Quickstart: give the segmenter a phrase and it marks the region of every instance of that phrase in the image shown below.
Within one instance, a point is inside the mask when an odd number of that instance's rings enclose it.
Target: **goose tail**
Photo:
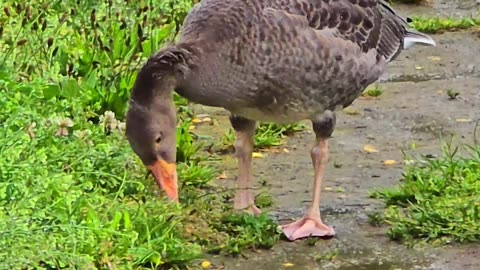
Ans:
[[[427,46],[436,46],[436,42],[430,37],[427,35],[414,30],[408,30],[408,31],[405,36],[404,41],[404,49],[406,49],[410,47],[415,44],[417,44]]]

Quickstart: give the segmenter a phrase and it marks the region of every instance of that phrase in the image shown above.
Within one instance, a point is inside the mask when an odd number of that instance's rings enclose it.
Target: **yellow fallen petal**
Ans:
[[[192,123],[197,124],[202,122],[203,121],[197,118],[193,118],[195,119],[192,119]]]
[[[295,265],[292,263],[284,263],[283,266],[287,268],[289,267],[293,267]]]
[[[415,69],[417,70],[421,70],[424,68],[420,66],[416,66]]]
[[[368,144],[366,146],[365,144],[363,150],[368,153],[376,153],[380,152],[372,145]]]
[[[195,126],[191,125],[190,127],[189,125],[189,130],[194,130],[195,128]]]
[[[203,122],[210,122],[211,120],[211,118],[209,117],[205,117],[207,118],[203,118],[202,121]]]
[[[428,59],[435,62],[439,61],[443,58],[436,56],[429,56]]]
[[[275,153],[280,153],[281,151],[281,149],[275,148],[271,148],[269,149],[264,149],[261,151]]]
[[[258,152],[253,152],[252,155],[253,158],[263,158],[263,154],[262,154]]]
[[[211,266],[211,262],[206,260],[201,263],[201,267],[204,269],[209,269]]]
[[[395,165],[397,162],[398,161],[392,160],[385,160],[384,163],[386,165]]]
[[[227,179],[228,178],[226,173],[224,171],[222,174],[218,176],[218,179]]]
[[[283,148],[283,152],[288,153],[289,153],[289,150],[287,148]]]
[[[325,187],[324,190],[327,191],[333,191],[333,188],[331,187]]]
[[[456,119],[457,122],[472,122],[472,119]]]
[[[345,108],[343,111],[348,115],[359,115],[360,113],[360,112],[352,108]]]

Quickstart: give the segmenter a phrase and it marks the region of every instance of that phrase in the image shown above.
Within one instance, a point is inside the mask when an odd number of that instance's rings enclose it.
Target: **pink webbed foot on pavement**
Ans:
[[[332,237],[336,235],[334,229],[326,225],[322,222],[320,218],[313,218],[305,217],[301,219],[292,223],[281,226],[282,231],[289,240],[292,241],[302,238],[313,236],[320,237]]]

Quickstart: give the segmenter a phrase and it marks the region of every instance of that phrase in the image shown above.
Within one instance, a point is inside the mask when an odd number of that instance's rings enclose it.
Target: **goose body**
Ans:
[[[237,115],[261,121],[293,122],[314,117],[328,109],[333,110],[350,105],[368,85],[377,80],[385,69],[387,63],[395,58],[402,49],[409,32],[405,20],[397,15],[382,1],[363,0],[351,1],[296,0],[204,0],[195,6],[186,18],[178,46],[193,46],[192,55],[197,65],[191,68],[176,91],[193,102],[212,106],[223,107]]]
[[[251,155],[253,148],[253,137],[256,121],[268,121],[286,123],[307,119],[312,121],[316,139],[311,154],[315,173],[312,204],[304,218],[283,227],[284,233],[292,240],[308,236],[333,236],[335,231],[322,222],[319,211],[320,189],[328,157],[328,140],[335,127],[335,110],[348,106],[358,97],[367,86],[377,80],[384,71],[388,63],[396,58],[402,50],[414,44],[436,45],[431,38],[408,28],[407,21],[398,15],[383,0],[203,0],[194,7],[186,18],[178,42],[174,45],[164,48],[151,57],[139,73],[131,97],[129,110],[127,114],[127,136],[135,152],[153,172],[160,187],[174,200],[178,199],[176,177],[174,173],[175,151],[175,112],[171,96],[172,89],[193,102],[209,106],[222,107],[231,112],[230,120],[236,132],[237,140],[235,144],[240,174],[237,180],[237,191],[234,202],[235,208],[246,209],[255,214],[261,211],[255,207],[251,184]]]

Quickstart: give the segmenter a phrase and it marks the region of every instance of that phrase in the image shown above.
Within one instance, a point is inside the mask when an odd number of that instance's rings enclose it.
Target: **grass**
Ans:
[[[129,93],[139,68],[152,53],[175,39],[181,23],[195,0],[141,1],[25,1],[3,0],[0,18],[0,120],[4,127],[0,131],[0,245],[8,248],[0,250],[0,269],[64,269],[68,268],[89,269],[123,268],[130,269],[160,269],[181,268],[194,262],[206,252],[237,254],[248,248],[269,248],[278,240],[277,225],[264,215],[257,218],[235,213],[231,208],[231,191],[221,191],[210,183],[219,172],[190,128],[193,117],[186,100],[175,94],[179,117],[177,147],[177,155],[181,194],[181,208],[161,198],[151,178],[146,178],[146,171],[125,140],[123,120]],[[286,134],[300,130],[302,126],[290,125],[261,124],[256,133],[256,146],[261,148],[279,145]],[[258,196],[265,207],[273,202],[268,196]],[[228,143],[234,143],[231,133],[225,137]]]
[[[434,159],[430,158],[421,159],[406,168],[402,182],[398,188],[379,191],[372,194],[373,197],[385,200],[386,209],[383,215],[373,214],[370,219],[375,225],[386,224],[391,225],[388,234],[392,240],[409,241],[422,239],[430,242],[434,241],[442,243],[451,242],[480,242],[480,147],[465,147],[463,156],[458,156],[459,149],[446,145],[442,156]]]
[[[380,97],[378,96],[382,95],[383,91],[378,85],[373,86],[375,87],[369,87],[364,91],[363,96],[374,97]]]
[[[468,29],[474,27],[480,27],[480,18],[469,17],[457,18],[449,17],[445,18],[437,17],[431,18],[415,16],[411,18],[412,20],[410,24],[413,28],[419,31],[426,33],[438,33],[448,31],[454,31],[464,29]],[[431,2],[431,0],[394,0],[393,2],[407,4],[422,4],[429,5]]]
[[[256,218],[237,214],[231,210],[231,191],[221,191],[211,184],[219,172],[190,128],[194,117],[185,99],[175,96],[179,116],[177,146],[177,155],[181,194],[181,207],[159,197],[158,189],[124,138],[124,115],[129,94],[138,69],[150,54],[174,39],[180,23],[193,2],[189,1],[66,1],[43,2],[10,0],[2,3],[0,15],[0,120],[4,127],[0,132],[0,244],[9,248],[0,250],[0,269],[42,268],[49,269],[102,269],[109,268],[144,269],[162,269],[179,268],[192,263],[206,252],[236,254],[247,248],[271,247],[279,237],[276,224],[265,216]]]
[[[155,198],[149,181],[145,181],[144,171],[131,154],[120,130],[106,134],[102,125],[94,124],[86,120],[87,112],[71,101],[37,98],[44,86],[38,83],[20,84],[2,81],[7,90],[2,92],[0,103],[3,111],[1,120],[8,128],[2,129],[0,137],[2,159],[0,163],[1,172],[0,179],[0,245],[9,247],[8,251],[0,253],[1,268],[15,269],[23,267],[88,268],[122,264],[141,265],[148,262],[156,265],[184,263],[200,255],[200,246],[184,241],[178,236],[181,231],[179,224],[182,218],[180,209]],[[55,121],[59,118],[72,117],[73,127],[65,127]],[[54,136],[62,128],[68,130],[61,136]],[[20,88],[31,93],[21,95]],[[24,129],[30,126],[29,133]]]
[[[422,32],[429,33],[435,33],[465,29],[468,29],[474,27],[480,27],[480,18],[474,18],[470,17],[462,18],[442,18],[438,17],[434,18],[428,18],[414,17],[412,23],[411,21],[411,26],[417,30]]]
[[[304,125],[299,123],[291,124],[262,123],[261,123],[260,123],[255,131],[254,143],[254,147],[258,149],[267,148],[278,146],[282,144],[287,135],[291,135],[297,132],[303,131],[306,127]],[[223,145],[228,147],[233,147],[235,140],[235,133],[232,128],[228,131],[222,138]]]
[[[10,247],[0,253],[0,268],[16,269],[25,266],[31,267],[70,268],[104,268],[110,265],[122,265],[130,267],[144,267],[181,265],[201,256],[203,252],[213,250],[224,253],[239,253],[243,248],[271,246],[279,238],[275,223],[263,216],[258,219],[234,214],[223,196],[207,184],[216,174],[216,169],[205,164],[191,133],[182,133],[177,145],[183,160],[178,167],[182,187],[181,208],[158,198],[157,190],[151,179],[145,179],[145,170],[131,151],[120,128],[106,130],[105,122],[95,123],[87,119],[90,112],[73,100],[44,99],[41,94],[45,86],[42,82],[18,83],[0,78],[0,86],[4,89],[0,98],[1,113],[0,120],[8,127],[0,131],[0,219],[0,245]],[[190,124],[185,118],[179,129]],[[67,118],[71,119],[71,125],[65,125]]]
[[[456,91],[453,89],[448,89],[447,92],[447,96],[448,96],[450,100],[456,100],[460,94],[460,92]]]

